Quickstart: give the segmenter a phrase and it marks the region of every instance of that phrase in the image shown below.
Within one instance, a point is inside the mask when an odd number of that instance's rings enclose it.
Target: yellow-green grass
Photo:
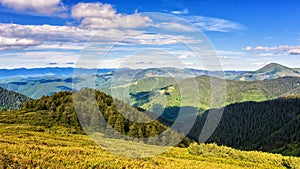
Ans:
[[[104,150],[96,144],[86,135],[72,134],[66,128],[60,127],[46,128],[42,127],[16,124],[0,124],[0,168],[170,168],[174,169],[179,168],[226,168],[230,169],[235,168],[300,168],[300,158],[294,157],[286,157],[281,155],[258,152],[248,152],[236,150],[227,147],[219,146],[212,144],[203,144],[199,145],[193,144],[188,148],[171,148],[166,152],[157,156],[146,158],[131,158],[124,156],[119,156]],[[128,142],[111,139],[112,143],[118,144],[118,147],[127,146]]]

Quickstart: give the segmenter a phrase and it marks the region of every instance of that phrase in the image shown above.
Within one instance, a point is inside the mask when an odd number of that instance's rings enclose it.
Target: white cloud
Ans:
[[[203,30],[209,31],[226,32],[230,32],[234,30],[238,30],[243,29],[243,26],[238,23],[231,21],[223,19],[210,17],[200,16],[189,16],[184,18],[188,19],[194,26],[196,26]]]
[[[275,56],[277,54],[271,53],[256,53],[256,56],[266,56],[264,57],[269,56]]]
[[[76,49],[80,50],[84,47],[85,43],[89,42],[91,43],[96,42],[100,44],[105,44],[107,45],[117,43],[125,45],[157,45],[178,44],[182,42],[189,44],[200,42],[193,39],[185,36],[181,36],[156,34],[144,34],[140,31],[130,30],[125,30],[113,29],[105,30],[107,29],[93,30],[85,29],[72,26],[62,26],[40,25],[29,25],[7,24],[0,24],[0,37],[3,37],[1,42],[3,47],[0,50],[3,50],[6,43],[6,49],[11,49],[7,46],[13,47],[14,45],[8,43],[15,40],[15,43],[28,43],[28,45],[22,45],[22,47],[14,48],[15,49],[22,49],[27,47],[40,45],[40,49]]]
[[[154,26],[168,30],[175,31],[185,31],[190,32],[197,31],[198,29],[207,31],[224,32],[231,32],[235,30],[239,30],[243,29],[243,26],[235,22],[223,19],[210,17],[200,16],[185,16],[184,18],[188,20],[191,24],[187,26],[187,23],[180,23],[183,21],[178,20],[178,22],[166,22],[160,23],[156,25],[152,25]]]
[[[177,58],[181,59],[185,59],[189,57],[188,55],[184,54],[182,55],[181,55]]]
[[[131,44],[150,45],[164,45],[177,44],[181,44],[183,43],[188,44],[199,43],[200,41],[201,40],[197,40],[190,37],[179,35],[175,36],[175,35],[154,34],[142,34],[134,36],[133,36],[127,39],[124,39],[122,42],[126,44]]]
[[[88,41],[92,37],[91,41],[108,42],[115,42],[130,35],[131,36],[135,36],[141,34],[141,32],[132,30],[119,30],[115,29],[107,30],[92,30],[84,29],[72,26],[63,26],[41,25],[29,25],[7,24],[0,24],[0,36],[9,38],[26,39],[32,39],[37,41],[48,42],[53,42],[84,43]]]
[[[276,47],[270,47],[260,46],[256,46],[258,47],[254,47],[253,50],[258,51],[270,51],[275,50],[278,48]]]
[[[229,57],[230,56],[225,56],[219,55],[218,57],[221,59],[228,59]]]
[[[244,50],[249,51],[250,51],[254,48],[252,46],[248,46],[244,48]]]
[[[23,49],[28,47],[33,46],[41,45],[42,43],[42,42],[31,39],[23,38],[13,38],[1,37],[0,35],[0,50],[17,49]]]
[[[133,28],[144,27],[148,25],[152,20],[148,17],[141,16],[140,14],[136,13],[130,15],[126,15],[118,13],[117,12],[110,4],[94,3],[78,3],[78,4],[72,7],[72,11],[71,11],[73,19],[74,18],[80,20],[80,26],[86,28],[126,28],[130,29]]]
[[[243,52],[229,51],[220,50],[216,50],[216,53],[219,55],[235,55],[239,56],[245,54]]]
[[[72,43],[66,42],[68,43],[44,43],[37,48],[42,49],[52,49],[63,50],[61,49],[70,50],[80,50],[84,48],[84,46],[80,43]]]
[[[283,55],[300,55],[300,46],[290,46],[286,45],[284,46],[275,46],[271,47],[265,46],[257,46],[255,47],[249,46],[244,49],[245,50],[252,52],[253,52],[258,55],[263,56]]]
[[[4,6],[15,9],[15,10],[24,11],[28,10],[34,12],[42,14],[52,14],[56,12],[60,12],[64,10],[65,10],[65,8],[62,4],[61,0],[0,0],[0,1],[2,4]]]
[[[184,14],[189,14],[189,10],[186,8],[182,10],[177,10],[170,12],[173,14],[181,15]]]
[[[95,3],[78,3],[78,4],[72,7],[72,17],[75,18],[79,19],[88,17],[97,18],[95,17],[111,19],[116,17],[119,14],[116,14],[116,10],[112,8],[113,7],[109,4]]]
[[[196,64],[192,62],[191,62],[182,62],[183,64],[187,66],[192,66]]]
[[[166,23],[161,23],[153,26],[156,26],[160,28],[172,31],[189,32],[195,31],[199,30],[194,27],[190,25],[186,25],[174,22],[164,22]]]
[[[29,25],[7,24],[0,24],[0,35],[13,38],[29,38],[38,40],[43,41],[48,41],[69,42],[80,42],[88,40],[89,37],[93,35],[96,32],[80,29],[75,27],[67,26],[62,26],[40,25]]]
[[[300,47],[298,48],[289,50],[288,53],[292,55],[300,55]]]

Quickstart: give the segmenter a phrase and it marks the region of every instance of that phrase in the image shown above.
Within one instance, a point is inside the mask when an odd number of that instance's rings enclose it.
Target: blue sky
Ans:
[[[234,1],[226,0],[211,1],[205,0],[201,1],[141,0],[122,1],[118,0],[102,1],[81,0],[76,1],[66,0],[49,0],[45,2],[40,2],[27,0],[0,0],[0,56],[2,60],[0,68],[4,68],[65,67],[85,66],[89,67],[96,66],[100,62],[100,67],[145,67],[158,64],[166,66],[172,66],[171,62],[177,65],[179,60],[183,67],[189,67],[203,69],[210,66],[204,64],[210,64],[215,56],[205,55],[202,62],[178,41],[180,41],[192,46],[207,44],[211,43],[216,51],[218,62],[224,70],[255,70],[268,63],[275,62],[292,67],[300,67],[300,25],[298,21],[300,17],[300,1],[295,0],[287,1]],[[144,12],[153,12],[162,13],[161,18],[157,16],[150,16]],[[104,54],[114,45],[113,51],[109,51],[109,55]],[[159,58],[164,58],[165,62],[158,62]],[[203,32],[194,31],[189,28],[195,28]],[[182,22],[178,17],[182,18],[187,22]],[[168,16],[163,20],[163,14]]]

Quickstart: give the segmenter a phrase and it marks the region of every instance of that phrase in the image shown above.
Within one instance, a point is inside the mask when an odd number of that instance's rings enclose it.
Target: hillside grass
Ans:
[[[171,169],[180,168],[243,168],[300,168],[300,158],[294,157],[288,157],[276,154],[272,154],[252,151],[247,152],[236,150],[226,147],[213,144],[193,144],[188,148],[172,148],[160,155],[148,158],[130,158],[123,156],[118,156],[104,150],[93,142],[88,136],[80,134],[72,134],[67,128],[59,126],[50,128],[46,128],[41,126],[32,126],[24,124],[8,124],[0,123],[0,168],[173,168]],[[128,143],[111,139],[112,143],[119,144],[120,147],[126,147]]]

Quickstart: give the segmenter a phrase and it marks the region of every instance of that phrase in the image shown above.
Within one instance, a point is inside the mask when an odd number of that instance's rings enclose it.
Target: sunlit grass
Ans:
[[[88,136],[79,134],[72,134],[62,127],[46,128],[35,126],[11,124],[0,124],[0,168],[91,168],[180,168],[289,168],[300,168],[300,158],[294,157],[285,157],[281,155],[258,152],[248,152],[235,150],[231,148],[220,146],[214,144],[200,145],[193,144],[188,148],[171,148],[166,152],[157,156],[146,158],[131,158],[114,154],[108,151],[104,150],[91,140]],[[107,139],[113,144],[117,144],[118,147],[128,149],[130,142],[123,141],[112,139]],[[147,149],[151,150],[151,146],[149,147],[140,144],[141,149]]]

